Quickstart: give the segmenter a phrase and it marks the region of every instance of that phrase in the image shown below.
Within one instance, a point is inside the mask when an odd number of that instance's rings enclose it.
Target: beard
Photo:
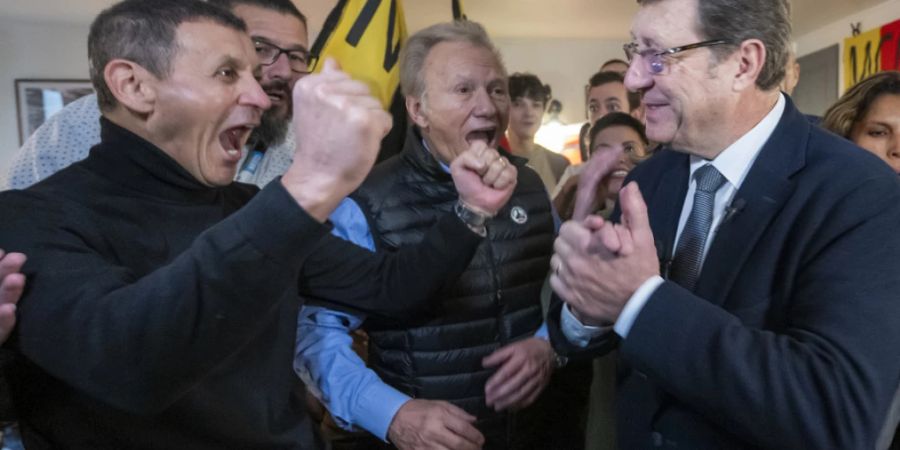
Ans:
[[[260,117],[260,123],[252,132],[248,140],[248,146],[251,148],[267,148],[279,146],[284,142],[290,122],[290,115],[284,116],[278,111],[272,110],[268,110]]]
[[[251,148],[266,148],[278,146],[284,142],[291,119],[292,112],[291,89],[287,82],[280,80],[275,80],[262,87],[265,92],[276,91],[285,99],[285,104],[281,107],[273,107],[264,112],[260,119],[260,123],[252,132],[248,140],[248,146]]]

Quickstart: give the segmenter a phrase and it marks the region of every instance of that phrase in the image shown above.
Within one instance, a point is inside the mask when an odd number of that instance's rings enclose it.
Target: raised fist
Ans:
[[[495,150],[487,147],[482,141],[476,141],[470,148],[454,159],[450,167],[452,176],[461,201],[473,209],[489,216],[494,216],[507,202],[511,196],[517,181],[517,169],[504,157]]]

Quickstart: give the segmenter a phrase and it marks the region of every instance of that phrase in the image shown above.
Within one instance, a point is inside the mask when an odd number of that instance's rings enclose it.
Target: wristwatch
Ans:
[[[483,237],[487,235],[485,225],[489,217],[488,215],[478,212],[472,209],[459,199],[454,207],[454,211],[461,221],[467,225],[473,231]]]

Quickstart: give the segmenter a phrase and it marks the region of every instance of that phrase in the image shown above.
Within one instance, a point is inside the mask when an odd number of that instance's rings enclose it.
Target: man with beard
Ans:
[[[290,166],[295,140],[290,124],[291,112],[291,91],[297,80],[309,73],[307,65],[309,55],[306,18],[290,0],[207,0],[212,4],[229,9],[246,23],[262,66],[259,82],[273,105],[263,114],[258,127],[252,132],[236,180],[262,187],[284,172]],[[33,133],[15,155],[5,180],[0,181],[0,189],[23,189],[86,157],[91,147],[100,142],[100,111],[95,93],[74,101],[50,118]]]
[[[270,101],[254,78],[259,58],[243,21],[224,9],[194,0],[126,0],[102,12],[92,24],[88,42],[92,78],[101,112],[102,140],[87,157],[28,189],[0,192],[0,247],[30,256],[23,270],[30,286],[19,305],[18,325],[9,342],[19,357],[13,392],[29,448],[318,448],[301,400],[295,394],[301,383],[290,369],[300,294],[324,299],[342,287],[310,292],[326,272],[348,285],[347,295],[335,298],[374,315],[400,315],[415,306],[408,289],[436,270],[432,283],[451,275],[426,251],[376,256],[329,236],[325,221],[340,201],[359,184],[372,165],[391,120],[365,86],[326,61],[322,72],[299,82],[293,89],[294,125],[303,138],[296,143],[293,162],[281,178],[262,189],[232,181],[246,140]],[[461,155],[453,165],[454,179],[459,183],[460,201],[479,211],[496,212],[511,195],[517,174],[490,149],[476,149]],[[442,255],[450,259],[481,242],[466,224],[452,216],[446,228],[456,250]],[[407,277],[390,278],[399,262],[408,262]],[[404,288],[403,298],[383,292],[398,284]]]

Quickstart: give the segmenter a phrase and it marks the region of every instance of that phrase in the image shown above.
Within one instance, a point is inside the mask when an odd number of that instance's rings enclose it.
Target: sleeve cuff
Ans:
[[[650,278],[640,286],[626,303],[618,319],[613,327],[614,331],[621,337],[625,339],[637,317],[640,313],[646,303],[659,286],[664,282],[663,278],[657,275]]]
[[[544,321],[541,325],[539,329],[535,332],[534,337],[548,341],[550,340],[549,335],[548,326],[546,321]]]
[[[387,442],[389,427],[398,410],[411,398],[392,387],[382,382],[377,382],[370,385],[358,399],[354,413],[356,424],[360,427],[384,441]]]
[[[609,330],[609,327],[602,327],[588,326],[583,324],[572,314],[567,305],[563,304],[562,309],[560,323],[560,327],[564,335],[569,342],[574,345],[582,348],[587,346],[591,340]]]
[[[237,227],[259,251],[271,257],[284,261],[302,261],[316,248],[320,239],[328,233],[328,228],[307,214],[290,196],[281,183],[270,183],[249,202],[232,216],[236,222]]]

